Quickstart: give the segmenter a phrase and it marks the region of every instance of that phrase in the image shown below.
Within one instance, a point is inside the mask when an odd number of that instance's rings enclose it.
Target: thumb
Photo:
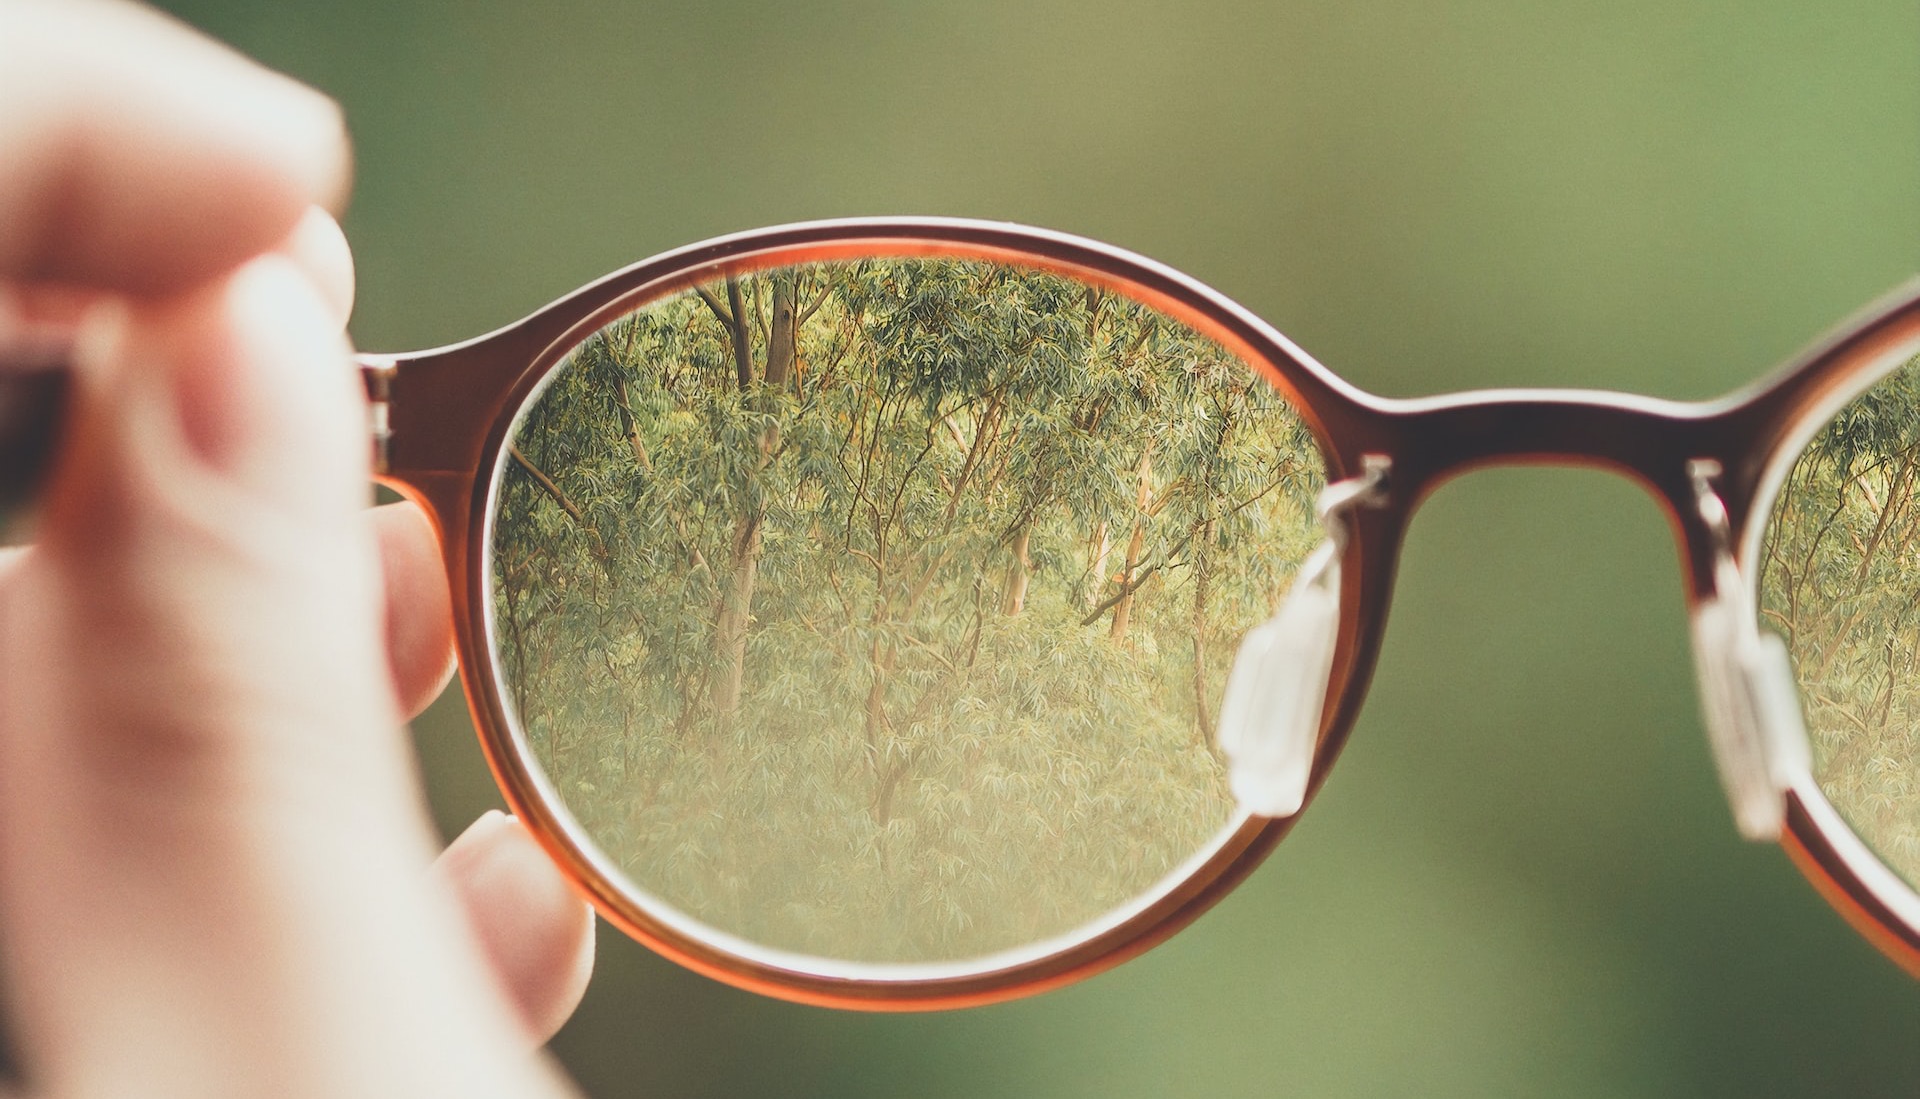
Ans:
[[[363,519],[367,447],[362,394],[328,307],[287,260],[263,257],[203,292],[96,321],[82,342],[75,424],[50,489],[37,547],[0,589],[0,934],[7,948],[24,1057],[50,1091],[228,1094],[323,1094],[478,1094],[514,1074],[478,1049],[515,1049],[516,1022],[485,972],[452,898],[423,874],[431,852],[383,652],[379,558]]]

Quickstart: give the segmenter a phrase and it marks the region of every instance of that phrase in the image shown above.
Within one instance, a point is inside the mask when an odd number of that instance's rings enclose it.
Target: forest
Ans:
[[[1212,735],[1215,713],[1239,638],[1273,612],[1318,536],[1311,506],[1326,477],[1316,441],[1278,391],[1243,360],[1181,322],[1114,292],[1054,273],[960,258],[855,260],[741,273],[640,307],[577,346],[522,413],[496,485],[491,542],[493,640],[519,728],[576,820],[641,891],[710,926],[773,948],[859,962],[933,962],[978,957],[1069,932],[1137,898],[1202,852],[1237,818]]]
[[[1763,537],[1759,591],[1762,624],[1787,638],[1811,737],[1816,779],[1835,807],[1890,866],[1910,883],[1920,884],[1920,668],[1920,511],[1915,482],[1920,476],[1920,358],[1915,358],[1855,400],[1821,431],[1793,467]]]

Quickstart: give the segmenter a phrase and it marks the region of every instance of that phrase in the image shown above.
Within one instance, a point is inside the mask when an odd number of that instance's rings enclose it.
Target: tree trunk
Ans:
[[[721,675],[714,688],[713,705],[717,716],[729,716],[737,710],[742,689],[746,645],[761,537],[761,515],[757,512],[741,517],[737,524],[730,557],[730,568],[716,620],[715,645]]]
[[[1110,634],[1111,639],[1121,640],[1127,637],[1136,590],[1130,590],[1135,571],[1141,563],[1147,518],[1147,509],[1151,500],[1152,466],[1150,444],[1143,452],[1137,467],[1137,512],[1121,578],[1123,595],[1115,605]]]
[[[752,380],[752,360],[747,317],[737,277],[729,276],[726,281],[730,314],[730,336],[735,364],[738,387],[743,393],[750,387]]]
[[[897,653],[887,648],[876,637],[869,649],[871,676],[865,709],[865,737],[868,763],[876,785],[870,809],[878,825],[884,826],[891,814],[892,791],[905,769],[905,760],[889,762],[886,757],[887,750],[886,735],[888,724],[886,709],[887,690]]]
[[[721,675],[713,693],[714,711],[723,717],[736,711],[742,691],[746,645],[762,537],[763,512],[756,505],[736,522],[727,578],[716,617],[715,644]],[[796,314],[792,274],[772,275],[772,321],[764,330],[767,342],[763,380],[768,389],[767,409],[773,406],[771,391],[785,384],[797,359],[798,328],[803,319]],[[738,280],[730,276],[726,282],[728,301],[725,311],[709,298],[707,303],[728,328],[740,391],[747,393],[753,385],[750,326]],[[780,448],[781,432],[777,422],[769,422],[758,437],[758,454],[752,477],[757,478]],[[644,453],[636,433],[632,439],[637,461]]]
[[[1207,610],[1213,570],[1212,546],[1215,529],[1215,522],[1211,518],[1200,524],[1192,539],[1195,576],[1191,628],[1193,652],[1193,688],[1197,737],[1202,746],[1211,749],[1213,721],[1209,703],[1207,652],[1209,637]]]
[[[906,775],[908,768],[908,760],[901,758],[888,767],[879,780],[872,810],[876,823],[883,831],[892,818],[895,795],[900,782]],[[881,849],[884,858],[885,852],[885,834],[881,838]]]
[[[764,387],[758,407],[770,415],[760,437],[760,463],[763,468],[780,448],[781,427],[771,414],[778,406],[778,390],[785,385],[793,369],[797,355],[797,326],[793,295],[793,277],[790,273],[772,277],[772,318],[768,334],[763,377]]]
[[[785,385],[795,363],[797,348],[797,331],[793,276],[789,273],[782,273],[772,278],[772,320],[763,381],[771,388]]]
[[[626,380],[622,378],[616,382],[616,407],[623,435],[638,466],[643,474],[650,475],[654,472],[650,456],[642,439],[631,406]]]
[[[762,510],[756,505],[749,505],[736,521],[729,557],[729,565],[715,617],[714,645],[719,677],[712,689],[714,714],[725,719],[737,711],[742,691],[747,637],[761,541]],[[706,301],[728,329],[740,392],[746,394],[753,382],[749,323],[738,279],[730,275],[726,281],[727,307],[723,312],[710,298]],[[768,451],[763,437],[753,477],[767,460]]]
[[[1009,565],[1001,609],[1002,614],[1010,616],[1019,615],[1023,610],[1030,580],[1031,561],[1029,554],[1031,523],[1021,524],[1012,547],[1012,559]]]
[[[1889,634],[1884,645],[1886,675],[1885,686],[1876,700],[1876,710],[1875,723],[1877,727],[1884,728],[1890,718],[1897,676],[1896,667],[1896,638]]]
[[[1107,572],[1112,549],[1108,523],[1103,519],[1098,524],[1090,543],[1090,557],[1088,569],[1089,584],[1086,599],[1086,606],[1091,607],[1097,604],[1108,580]]]

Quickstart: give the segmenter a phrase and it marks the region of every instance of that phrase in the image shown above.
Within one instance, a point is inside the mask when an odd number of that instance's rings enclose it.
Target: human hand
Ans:
[[[411,506],[367,510],[365,402],[340,333],[352,294],[351,262],[326,208],[343,195],[348,155],[334,106],[153,13],[116,3],[0,0],[0,351],[27,326],[77,327],[75,401],[33,549],[0,555],[0,941],[18,1054],[35,1091],[51,1095],[550,1095],[565,1085],[533,1051],[578,1003],[591,962],[591,916],[515,821],[488,816],[437,863],[401,722],[439,691],[451,667],[450,612],[430,530]]]

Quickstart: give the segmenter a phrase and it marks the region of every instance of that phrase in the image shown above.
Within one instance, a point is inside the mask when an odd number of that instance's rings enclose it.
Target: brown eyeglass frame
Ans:
[[[794,224],[728,236],[666,253],[607,276],[507,327],[468,342],[429,351],[360,357],[372,404],[377,480],[423,506],[438,532],[451,588],[463,684],[486,756],[507,801],[605,918],[667,957],[735,986],[793,1001],[867,1010],[913,1010],[983,1004],[1057,987],[1110,967],[1158,943],[1203,913],[1258,865],[1295,820],[1246,817],[1195,872],[1122,917],[1047,952],[981,968],[872,979],[811,970],[803,963],[722,948],[649,910],[617,884],[619,876],[555,800],[508,717],[487,633],[489,510],[506,444],[517,415],[552,368],[594,331],[645,303],[716,279],[768,268],[865,257],[948,256],[1036,267],[1107,287],[1186,323],[1242,357],[1288,397],[1318,439],[1330,481],[1357,475],[1369,455],[1390,459],[1390,485],[1380,506],[1354,510],[1343,560],[1341,625],[1308,793],[1309,805],[1348,737],[1379,653],[1402,535],[1418,504],[1445,480],[1480,466],[1571,463],[1623,474],[1647,489],[1665,510],[1679,543],[1690,607],[1712,593],[1715,541],[1700,514],[1689,463],[1712,459],[1723,470],[1715,486],[1730,518],[1736,560],[1749,578],[1766,514],[1799,449],[1847,401],[1920,348],[1920,283],[1911,284],[1864,312],[1780,371],[1730,396],[1709,402],[1678,402],[1607,392],[1564,390],[1491,390],[1409,400],[1377,398],[1343,381],[1254,314],[1178,271],[1110,246],[1068,235],[1002,223],[930,218],[882,218]],[[1781,843],[1808,878],[1871,942],[1920,977],[1920,895],[1883,865],[1847,827],[1809,775],[1790,784]]]

